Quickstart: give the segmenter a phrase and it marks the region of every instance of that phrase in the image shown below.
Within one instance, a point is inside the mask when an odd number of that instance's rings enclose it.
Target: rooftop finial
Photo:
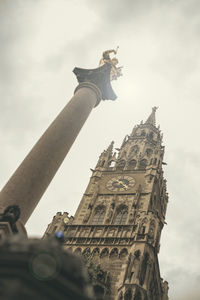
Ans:
[[[155,116],[156,110],[159,108],[155,106],[152,108],[152,111],[150,115],[146,121],[145,124],[150,124],[155,126],[156,118],[155,120]]]

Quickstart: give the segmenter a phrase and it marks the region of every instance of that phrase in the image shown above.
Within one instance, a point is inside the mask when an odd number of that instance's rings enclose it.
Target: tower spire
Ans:
[[[150,124],[155,126],[156,120],[155,116],[156,110],[159,108],[155,106],[152,108],[152,111],[150,115],[146,121],[145,124]]]

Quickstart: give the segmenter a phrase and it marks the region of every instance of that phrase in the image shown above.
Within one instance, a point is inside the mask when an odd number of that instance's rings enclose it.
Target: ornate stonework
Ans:
[[[113,153],[113,142],[100,156],[89,183],[73,219],[65,224],[63,215],[57,215],[47,229],[45,236],[54,233],[59,229],[64,232],[64,246],[74,252],[81,253],[89,252],[94,254],[93,258],[96,264],[100,264],[102,269],[109,272],[111,280],[111,291],[109,299],[114,300],[167,300],[168,285],[160,276],[158,259],[157,255],[159,251],[161,232],[165,222],[165,217],[168,200],[168,195],[166,191],[166,181],[163,176],[162,163],[163,165],[164,147],[162,143],[162,135],[159,128],[155,124],[155,114],[156,108],[153,108],[151,114],[145,123],[135,126],[131,134],[126,136],[118,153]]]

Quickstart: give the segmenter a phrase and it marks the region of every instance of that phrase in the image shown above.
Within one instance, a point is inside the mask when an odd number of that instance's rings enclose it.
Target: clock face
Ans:
[[[115,192],[125,191],[131,188],[135,185],[135,179],[133,177],[127,176],[122,176],[120,175],[110,179],[106,185],[107,189],[108,189]]]

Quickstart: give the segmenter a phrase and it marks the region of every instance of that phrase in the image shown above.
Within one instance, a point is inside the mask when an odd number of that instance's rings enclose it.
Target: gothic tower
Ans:
[[[113,142],[100,156],[81,201],[74,217],[69,218],[67,214],[57,213],[52,222],[47,229],[45,235],[49,235],[60,230],[64,231],[65,247],[70,249],[74,252],[80,253],[90,252],[96,264],[100,264],[102,269],[109,271],[111,282],[111,292],[108,299],[115,300],[168,300],[168,284],[161,279],[159,269],[158,256],[161,232],[164,225],[168,196],[166,190],[166,181],[163,177],[162,169],[164,150],[162,143],[162,135],[155,123],[155,116],[156,106],[146,121],[134,127],[132,133],[124,138],[121,148],[115,150],[119,153],[113,153]]]

